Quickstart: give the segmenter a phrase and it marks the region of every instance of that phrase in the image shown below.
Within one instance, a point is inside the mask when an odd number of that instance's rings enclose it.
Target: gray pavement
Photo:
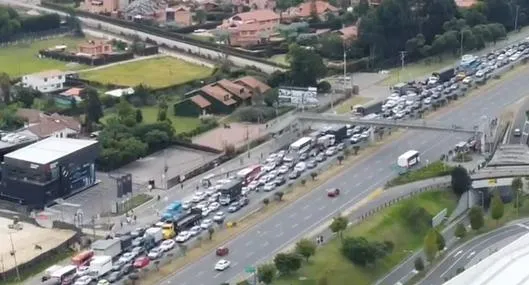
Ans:
[[[518,107],[515,114],[514,115],[515,117],[509,129],[508,140],[508,144],[520,144],[520,142],[522,138],[522,136],[515,136],[514,134],[514,130],[518,128],[519,129],[523,131],[524,124],[526,119],[526,113],[529,109],[529,99],[525,98],[517,107]]]
[[[229,257],[232,262],[232,268],[224,272],[216,274],[212,273],[212,267],[216,259],[213,252],[166,279],[171,283],[184,285],[193,283],[199,285],[212,285],[241,276],[245,266],[256,265],[273,257],[275,253],[310,232],[318,225],[328,220],[337,213],[346,209],[366,196],[375,189],[383,185],[385,181],[397,175],[391,166],[395,164],[396,158],[401,154],[410,149],[415,149],[421,152],[423,161],[427,160],[434,161],[459,141],[467,139],[466,135],[451,133],[439,133],[427,131],[410,131],[403,136],[382,147],[379,151],[362,162],[330,180],[262,223],[252,228],[226,244],[233,250]],[[447,107],[451,110],[440,115],[435,119],[450,124],[463,124],[467,126],[474,126],[484,113],[491,117],[500,115],[504,107],[515,102],[525,95],[526,78],[529,74],[529,70],[523,69],[513,76],[505,79],[502,83],[483,90],[479,96],[466,101],[457,106]],[[324,194],[324,189],[335,187],[343,189],[341,199],[327,199]]]

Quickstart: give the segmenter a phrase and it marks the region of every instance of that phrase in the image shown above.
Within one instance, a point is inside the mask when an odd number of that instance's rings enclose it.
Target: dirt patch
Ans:
[[[194,138],[193,139],[193,143],[210,147],[222,151],[226,145],[232,145],[238,148],[243,146],[248,143],[248,142],[263,136],[266,134],[266,125],[249,124],[239,123],[229,123],[227,127],[221,126],[209,131]]]

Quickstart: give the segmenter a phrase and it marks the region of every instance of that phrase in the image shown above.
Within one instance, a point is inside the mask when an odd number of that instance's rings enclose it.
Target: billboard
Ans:
[[[308,87],[304,88],[300,87],[279,87],[278,94],[278,99],[281,104],[285,105],[306,106],[317,106],[319,102],[317,98],[317,87]]]

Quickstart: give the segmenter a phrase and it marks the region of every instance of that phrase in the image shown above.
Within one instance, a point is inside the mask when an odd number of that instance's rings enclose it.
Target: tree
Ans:
[[[97,90],[93,88],[88,88],[86,92],[86,98],[87,96],[85,107],[85,113],[87,121],[87,123],[91,124],[94,123],[98,123],[101,117],[102,119],[103,115],[103,112],[102,107]]]
[[[214,232],[215,232],[214,228],[208,228],[209,241],[210,240],[212,240]]]
[[[312,171],[310,174],[310,175],[313,181],[314,180],[315,180],[318,175],[319,174],[315,171]]]
[[[337,158],[339,164],[341,165],[343,160],[344,160],[344,156],[342,155],[338,155]]]
[[[424,239],[424,250],[427,260],[430,262],[435,258],[439,249],[439,247],[437,241],[437,237],[438,237],[437,233],[435,229],[431,229],[427,234]]]
[[[437,246],[439,251],[445,250],[444,249],[446,245],[444,237],[440,232],[436,230],[437,231],[435,231],[437,235],[436,240]]]
[[[207,19],[207,15],[205,11],[201,9],[197,10],[196,9],[195,16],[195,21],[196,21],[200,24],[201,24],[205,23]]]
[[[141,105],[147,105],[149,98],[150,94],[150,90],[144,85],[142,84],[140,84],[135,87],[134,88],[134,97],[138,98],[140,102]],[[133,44],[131,45],[134,45],[134,41]]]
[[[19,103],[20,102],[23,108],[31,108],[34,102],[35,96],[36,98],[39,94],[40,93],[29,88],[19,87],[15,88],[16,99]]]
[[[135,117],[135,112],[132,106],[125,98],[121,98],[118,104],[115,106],[116,110],[117,116],[120,122],[124,123],[125,122],[129,119],[135,119],[132,121],[136,122]]]
[[[275,196],[277,201],[282,201],[282,199],[284,195],[285,194],[281,191],[277,191],[279,192],[274,193],[274,197]]]
[[[424,263],[422,258],[421,257],[417,257],[414,262],[414,266],[417,271],[421,271],[424,270]]]
[[[295,251],[306,259],[307,263],[308,262],[310,257],[314,255],[316,250],[317,245],[312,241],[307,239],[302,239],[296,243],[296,246]]]
[[[136,123],[141,123],[143,120],[142,110],[140,109],[136,109],[135,117]]]
[[[296,86],[305,87],[317,85],[317,80],[325,75],[327,70],[320,55],[309,49],[301,47],[295,44],[289,45],[289,51],[287,55],[287,60],[289,61],[291,70],[290,72],[292,83]]]
[[[167,120],[167,110],[165,109],[160,109],[158,110],[157,121],[159,121],[161,122]]]
[[[466,169],[460,166],[456,166],[451,172],[451,185],[454,192],[458,197],[462,196],[470,187],[472,182],[470,177]]]
[[[360,146],[356,145],[354,146],[353,147],[353,151],[354,155],[357,155],[360,148]]]
[[[268,198],[264,198],[263,201],[262,201],[265,206],[267,206],[269,204],[270,200]]]
[[[471,208],[469,214],[470,224],[472,229],[477,230],[483,227],[484,225],[484,221],[483,212],[481,208],[475,206]]]
[[[334,218],[330,226],[330,228],[333,233],[337,233],[340,237],[340,238],[343,242],[343,232],[347,227],[348,223],[348,219],[347,218],[342,216],[339,216]]]
[[[383,258],[388,254],[392,252],[394,246],[392,242],[386,241],[382,243],[380,242],[371,242],[367,241],[364,237],[348,237],[343,240],[341,251],[343,255],[356,265],[365,266],[375,263],[377,259]]]
[[[271,284],[276,274],[277,269],[275,268],[274,264],[263,264],[257,268],[257,277],[259,282],[263,282],[265,284]]]
[[[496,220],[497,224],[502,217],[503,217],[504,213],[504,205],[502,200],[498,192],[496,192],[493,196],[491,200],[491,215],[492,219]]]
[[[459,238],[463,238],[466,234],[466,228],[463,223],[458,223],[460,224],[457,224],[454,234],[455,236]]]
[[[9,104],[11,101],[11,84],[9,76],[5,72],[1,72],[3,73],[0,73],[0,93],[2,100],[5,104]]]
[[[511,184],[511,187],[512,189],[515,193],[515,202],[514,206],[515,206],[517,210],[517,214],[519,213],[519,209],[522,203],[520,199],[521,193],[523,186],[523,182],[521,177],[517,177],[515,178],[514,178]]]
[[[275,256],[274,261],[275,266],[279,272],[283,275],[287,275],[293,272],[298,270],[301,266],[301,260],[300,256],[294,253],[280,253]]]

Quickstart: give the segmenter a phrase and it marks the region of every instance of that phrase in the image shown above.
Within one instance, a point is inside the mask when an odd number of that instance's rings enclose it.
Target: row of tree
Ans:
[[[0,6],[0,41],[4,41],[8,40],[13,36],[19,33],[30,33],[51,30],[59,28],[61,20],[59,14],[47,14],[36,16],[27,16],[21,17],[16,10],[10,7]]]

